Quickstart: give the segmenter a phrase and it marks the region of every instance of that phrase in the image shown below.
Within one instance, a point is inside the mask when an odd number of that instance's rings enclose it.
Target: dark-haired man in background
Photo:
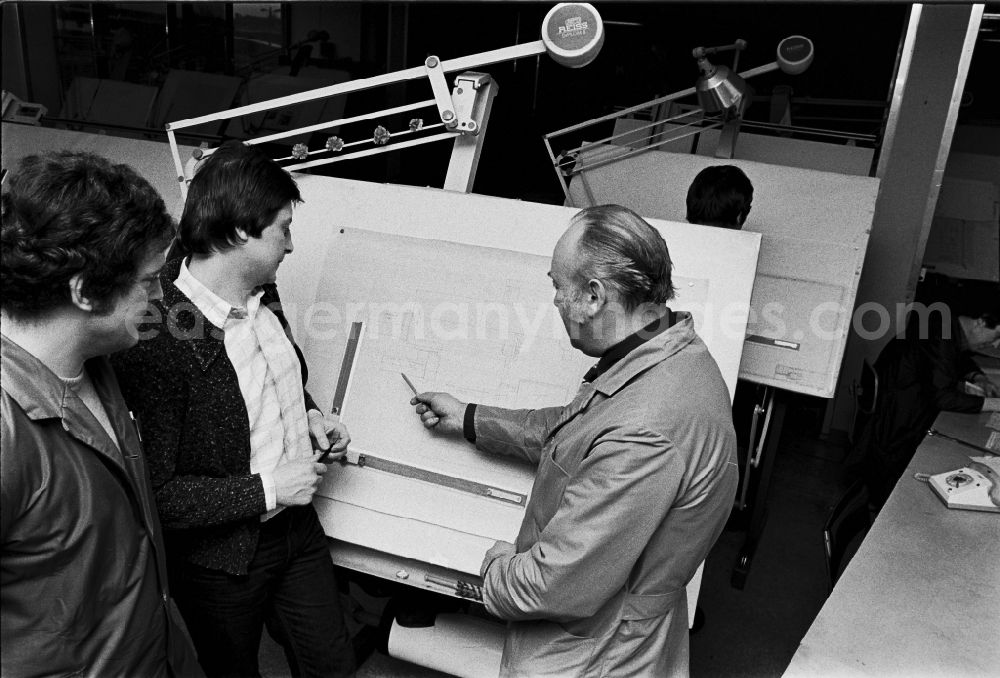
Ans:
[[[0,402],[0,498],[0,606],[3,676],[201,676],[186,638],[171,618],[164,547],[140,439],[105,355],[136,343],[136,327],[150,300],[160,296],[159,274],[174,226],[154,188],[130,168],[91,154],[64,152],[25,157],[2,196],[2,398]]]
[[[717,165],[706,167],[700,171],[690,185],[686,198],[686,218],[689,223],[714,226],[739,230],[745,222],[752,206],[753,186],[746,174],[736,165]]]
[[[353,674],[354,658],[338,598],[334,567],[311,499],[327,467],[319,461],[322,451],[333,461],[344,454],[350,437],[336,418],[323,416],[305,390],[305,362],[291,339],[275,285],[276,270],[291,249],[292,206],[302,199],[292,176],[257,148],[229,141],[204,160],[190,183],[179,232],[180,255],[168,262],[162,273],[163,299],[157,303],[159,322],[145,328],[151,337],[113,359],[127,401],[139,415],[148,441],[152,482],[165,530],[175,597],[208,676],[256,676],[262,627],[282,646],[294,676],[331,677]]]

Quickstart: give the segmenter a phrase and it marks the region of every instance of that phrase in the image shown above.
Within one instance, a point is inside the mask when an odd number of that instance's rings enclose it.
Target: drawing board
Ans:
[[[874,156],[874,149],[840,143],[829,143],[778,136],[768,136],[740,131],[734,151],[736,158],[787,167],[795,167],[868,177]],[[696,154],[713,157],[718,146],[721,133],[719,129],[708,129],[698,135]],[[663,149],[671,152],[677,149]],[[716,159],[720,164],[726,161]]]
[[[327,534],[346,543],[475,575],[483,554],[496,539],[514,540],[534,471],[516,462],[489,459],[464,442],[444,442],[423,428],[408,401],[412,395],[399,373],[405,372],[421,390],[446,390],[465,400],[516,407],[566,404],[577,390],[583,373],[594,362],[572,349],[553,304],[548,270],[551,251],[577,209],[430,189],[377,184],[314,176],[297,176],[305,202],[296,207],[292,229],[295,248],[278,271],[278,283],[287,317],[310,368],[309,391],[324,410],[332,407],[355,321],[364,325],[356,340],[342,415],[352,435],[351,463],[328,472],[315,503]],[[670,247],[679,297],[669,305],[676,310],[690,310],[731,391],[735,386],[760,235],[652,220]],[[445,475],[499,491],[499,499],[433,480]],[[357,464],[362,455],[378,459],[383,466]],[[408,473],[387,472],[384,465],[407,466]]]
[[[830,398],[834,395],[872,222],[879,179],[737,159],[725,160],[695,155],[653,151],[615,161],[627,148],[606,145],[590,147],[576,166],[586,168],[606,159],[614,161],[585,170],[573,177],[569,190],[569,203],[579,206],[612,202],[622,204],[647,217],[685,221],[687,188],[700,170],[711,165],[732,164],[741,167],[754,185],[752,208],[743,230],[763,234],[760,259],[754,284],[746,343],[739,372],[739,378],[804,394]]]

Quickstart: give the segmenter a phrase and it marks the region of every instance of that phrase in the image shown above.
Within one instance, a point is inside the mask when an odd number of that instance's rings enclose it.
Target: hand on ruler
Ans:
[[[325,463],[336,461],[343,457],[350,442],[351,437],[346,427],[335,414],[323,414],[317,410],[309,410],[307,414],[310,434],[312,441],[313,449],[323,453],[318,461]]]
[[[466,404],[458,400],[448,393],[438,392],[424,392],[415,395],[410,401],[410,405],[415,405],[415,411],[420,417],[425,428],[444,434],[462,434]]]

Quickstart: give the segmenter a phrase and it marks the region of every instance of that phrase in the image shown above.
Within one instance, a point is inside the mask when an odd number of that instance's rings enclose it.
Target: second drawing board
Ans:
[[[871,229],[879,183],[876,178],[770,164],[741,159],[726,160],[698,155],[652,151],[629,157],[619,157],[630,150],[621,146],[596,145],[589,147],[577,166],[585,169],[573,178],[568,191],[570,203],[579,206],[606,203],[620,203],[647,217],[683,221],[686,217],[686,195],[693,178],[706,166],[733,164],[744,170],[754,186],[753,205],[743,229],[763,235],[743,358],[739,376],[749,381],[813,396],[833,398],[851,323],[857,289]]]

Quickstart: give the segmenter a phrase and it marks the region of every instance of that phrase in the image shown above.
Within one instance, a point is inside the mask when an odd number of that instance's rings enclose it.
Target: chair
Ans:
[[[857,549],[871,525],[868,491],[864,480],[860,479],[854,482],[841,497],[831,511],[823,528],[823,533],[827,571],[831,590]]]
[[[849,443],[855,444],[865,426],[875,411],[877,405],[879,392],[879,380],[878,375],[872,363],[865,357],[863,364],[860,380],[854,383],[853,392],[855,403],[853,422],[849,430]]]

